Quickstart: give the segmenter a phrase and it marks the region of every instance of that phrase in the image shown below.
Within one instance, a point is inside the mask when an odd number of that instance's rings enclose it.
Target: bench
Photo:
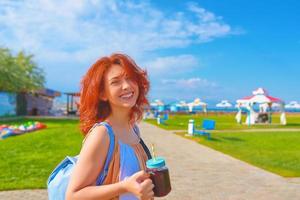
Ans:
[[[215,128],[215,121],[213,120],[204,119],[202,123],[202,130],[195,130],[194,133],[196,135],[200,135],[207,136],[208,139],[212,138],[211,137],[209,132],[207,131],[212,130],[216,129]]]

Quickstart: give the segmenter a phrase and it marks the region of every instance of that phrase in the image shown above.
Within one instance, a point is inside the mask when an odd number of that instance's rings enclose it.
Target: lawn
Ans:
[[[287,113],[287,120],[288,124],[284,126],[279,124],[279,114],[273,114],[273,124],[269,125],[262,125],[248,126],[244,124],[237,124],[235,121],[234,114],[211,114],[185,115],[171,115],[165,124],[157,125],[156,120],[146,120],[147,122],[168,130],[182,130],[182,132],[175,132],[184,138],[187,132],[188,122],[190,118],[195,120],[196,129],[201,129],[201,126],[203,119],[211,119],[216,121],[216,131],[210,131],[212,138],[210,141],[201,136],[186,137],[209,147],[249,163],[256,166],[267,170],[285,177],[300,177],[300,115]],[[298,129],[295,131],[287,131],[281,132],[285,129]],[[245,120],[245,116],[243,116],[243,121]]]
[[[66,120],[58,119],[60,120],[42,119],[34,119],[34,121],[39,121],[45,123],[48,127],[45,129],[33,132],[20,136],[8,138],[0,141],[0,186],[0,190],[4,190],[30,188],[46,188],[46,181],[50,173],[61,160],[67,155],[77,155],[81,146],[82,137],[80,134],[77,120]],[[17,121],[10,121],[0,122],[0,124],[7,124],[20,123],[29,121],[29,119],[20,119]]]
[[[39,121],[45,123],[48,127],[42,130],[15,137],[11,137],[0,141],[0,190],[46,188],[46,181],[49,175],[56,165],[67,155],[74,155],[78,154],[81,146],[82,138],[78,125],[78,120],[54,119],[34,119],[34,121]],[[249,127],[245,125],[237,125],[232,119],[235,115],[203,115],[193,116],[182,115],[178,116],[171,116],[166,125],[162,125],[159,127],[169,129],[184,130],[176,134],[185,137],[188,120],[195,119],[196,124],[200,125],[203,118],[215,119],[217,127],[222,132],[212,132],[212,140],[208,141],[202,137],[188,137],[202,144],[257,166],[286,177],[300,177],[300,131],[294,132],[255,132],[241,132],[237,131],[243,129],[247,130]],[[271,128],[277,127],[281,129],[286,127],[291,128],[300,128],[300,117],[297,115],[288,116],[288,125],[284,126],[276,125]],[[11,120],[3,122],[0,119],[0,124],[10,124],[26,122],[31,119],[20,118],[16,121]],[[155,124],[155,120],[146,120]],[[269,128],[265,126],[259,126],[259,128]],[[233,128],[237,132],[230,132]],[[275,115],[274,120],[277,120]]]
[[[201,136],[186,137],[196,141],[204,145],[249,163],[256,166],[272,172],[285,177],[300,177],[300,131],[298,132],[241,132],[243,133],[235,132],[236,133],[225,132],[211,133],[212,139],[208,140]],[[178,135],[185,137],[186,132],[179,132]]]
[[[228,113],[226,114],[211,113],[207,114],[197,114],[189,115],[185,114],[181,115],[169,115],[169,120],[165,121],[165,125],[160,125],[158,126],[167,130],[186,130],[187,128],[189,119],[195,119],[195,124],[197,129],[201,129],[201,126],[203,119],[211,119],[216,121],[216,130],[231,130],[250,129],[254,129],[261,128],[265,129],[272,128],[272,129],[277,128],[300,128],[300,114],[292,114],[290,113],[286,114],[287,118],[287,125],[284,126],[279,124],[280,122],[279,118],[279,114],[273,114],[272,119],[273,124],[269,125],[255,125],[250,127],[245,124],[237,124],[235,120],[235,114]],[[157,125],[156,120],[152,119],[145,120],[152,124]],[[242,120],[244,122],[247,116],[243,115]]]

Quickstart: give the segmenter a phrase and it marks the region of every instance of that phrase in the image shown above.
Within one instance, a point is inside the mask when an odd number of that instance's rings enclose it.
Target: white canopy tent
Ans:
[[[164,112],[166,108],[165,109],[165,104],[163,103],[164,102],[158,99],[157,99],[155,100],[153,101],[155,102],[151,102],[150,105],[155,110],[159,112]]]
[[[248,114],[246,119],[246,123],[249,125],[257,123],[258,115],[254,110],[253,107],[254,104],[259,104],[260,112],[261,113],[266,113],[268,108],[269,108],[269,114],[268,118],[270,124],[271,120],[271,112],[272,104],[275,103],[281,105],[281,114],[280,118],[281,120],[281,124],[286,124],[286,121],[284,109],[284,103],[281,99],[273,97],[268,95],[268,93],[265,89],[261,88],[258,88],[258,89],[252,92],[252,96],[245,97],[236,101],[238,105],[239,110],[237,115],[236,118],[240,115],[241,115],[241,111],[240,107],[246,107],[248,111]],[[237,119],[237,121],[241,121],[239,120]]]
[[[157,99],[155,100],[153,101],[155,102],[151,102],[150,105],[151,106],[155,107],[158,106],[163,106],[164,104],[161,100]]]
[[[281,109],[282,105],[283,104],[277,103],[272,103],[272,108],[279,109]]]
[[[285,108],[288,109],[300,109],[300,104],[296,101],[291,101],[290,103],[285,105]]]
[[[188,103],[187,105],[186,101],[178,101],[180,102],[176,104],[176,106],[181,107],[188,107]]]
[[[187,105],[189,109],[189,112],[192,112],[194,108],[198,106],[202,107],[204,113],[205,112],[206,114],[207,110],[207,103],[201,101],[200,98],[196,98],[193,102],[188,103]]]
[[[171,105],[170,109],[171,109],[176,112],[179,110],[180,111],[188,111],[188,105],[185,101],[181,100],[183,101],[179,101],[178,103]]]
[[[231,102],[230,104],[228,100],[222,100],[220,103],[216,104],[216,107],[221,108],[231,108],[232,106]]]

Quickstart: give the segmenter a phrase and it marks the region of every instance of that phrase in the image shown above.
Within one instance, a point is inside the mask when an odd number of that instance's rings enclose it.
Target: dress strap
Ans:
[[[108,173],[109,167],[109,165],[112,159],[114,151],[115,145],[115,137],[112,129],[110,125],[106,122],[102,122],[98,123],[95,123],[92,128],[91,128],[86,136],[83,141],[83,143],[84,143],[87,137],[92,131],[95,127],[103,125],[101,126],[104,126],[106,128],[107,132],[109,135],[109,147],[106,159],[104,165],[104,167],[97,179],[96,181],[96,185],[101,185],[106,177]]]

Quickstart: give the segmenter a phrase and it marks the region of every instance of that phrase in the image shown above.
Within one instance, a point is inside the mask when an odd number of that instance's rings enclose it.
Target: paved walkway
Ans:
[[[298,128],[271,128],[261,129],[255,128],[257,129],[240,129],[224,130],[210,130],[211,133],[220,133],[224,132],[228,133],[229,132],[233,133],[248,132],[267,132],[265,133],[274,132],[300,132],[300,129]],[[172,130],[172,132],[179,133],[186,132],[183,130]]]
[[[140,126],[144,140],[148,145],[153,142],[156,147],[156,153],[161,156],[165,156],[170,173],[173,191],[166,197],[159,199],[178,200],[300,200],[300,178],[284,178],[255,167],[226,155],[196,143],[194,141],[185,139],[175,135],[172,132],[159,129],[150,124],[142,123]],[[48,198],[45,190],[24,190],[22,191],[14,191],[0,192],[0,200],[43,200]]]
[[[213,130],[210,132],[300,132],[300,129],[298,128],[272,128],[260,129],[256,128],[258,129],[243,129],[237,130],[239,129],[231,130]]]

